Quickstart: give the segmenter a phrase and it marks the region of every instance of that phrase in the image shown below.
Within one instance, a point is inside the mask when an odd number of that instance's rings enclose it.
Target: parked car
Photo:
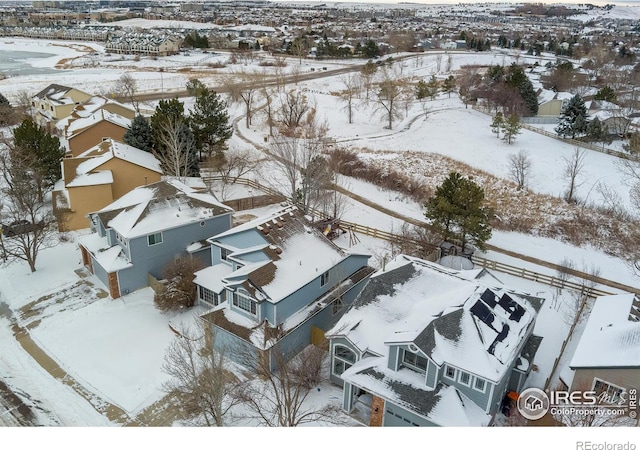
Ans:
[[[44,225],[41,223],[32,223],[27,220],[19,220],[13,222],[9,224],[2,224],[1,228],[3,236],[10,237],[15,236],[30,232],[42,227]]]

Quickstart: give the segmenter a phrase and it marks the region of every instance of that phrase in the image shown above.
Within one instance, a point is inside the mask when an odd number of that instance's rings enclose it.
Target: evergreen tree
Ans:
[[[528,110],[530,115],[536,115],[538,111],[538,102],[537,95],[530,80],[526,75],[523,68],[513,63],[509,68],[505,77],[505,81],[507,85],[514,87],[518,90]]]
[[[591,141],[598,142],[602,142],[603,146],[612,142],[612,140],[606,128],[599,119],[600,118],[596,117],[588,123],[586,131],[587,136]]]
[[[429,88],[427,84],[424,80],[419,80],[416,86],[416,99],[420,100],[425,98],[430,97],[430,93]]]
[[[616,102],[617,98],[615,91],[609,86],[605,86],[599,90],[596,94],[594,98],[595,100],[599,100],[611,102]]]
[[[425,205],[426,209],[425,216],[442,235],[444,240],[458,239],[463,249],[469,241],[481,249],[485,248],[484,244],[491,236],[491,228],[489,222],[494,214],[490,207],[484,206],[484,190],[471,179],[464,177],[458,173],[452,172],[436,190],[435,196],[430,199]]]
[[[492,130],[493,133],[495,133],[497,138],[499,138],[500,132],[503,126],[504,122],[504,118],[502,112],[497,112],[495,116],[493,118],[492,122],[490,126]]]
[[[562,110],[559,123],[555,129],[557,134],[562,137],[566,137],[570,136],[573,140],[578,135],[586,133],[588,122],[588,118],[586,106],[582,98],[578,93],[572,97]]]
[[[153,135],[151,127],[147,118],[139,114],[135,116],[123,137],[124,142],[129,145],[148,152],[151,152],[153,148]]]
[[[190,117],[190,122],[194,135],[196,146],[201,153],[203,149],[209,158],[215,153],[220,154],[226,149],[226,141],[231,137],[233,132],[232,127],[229,123],[229,117],[226,104],[215,91],[205,88],[200,90]]]
[[[503,140],[510,144],[514,141],[516,136],[521,133],[521,126],[519,117],[517,115],[513,114],[503,121],[502,127],[503,135]]]
[[[436,75],[432,75],[428,83],[427,83],[429,90],[429,96],[431,97],[432,101],[438,93],[440,88],[440,86],[439,82],[435,76]]]
[[[5,126],[14,124],[15,116],[13,113],[13,109],[10,103],[7,98],[0,93],[0,126]]]
[[[363,56],[370,59],[375,57],[380,56],[380,51],[378,46],[375,41],[371,40],[367,40],[365,44],[362,49],[363,52]]]
[[[455,90],[456,84],[456,83],[455,79],[453,75],[449,75],[444,81],[442,87],[444,92],[448,94],[448,95],[450,99],[451,93]]]
[[[31,118],[27,118],[17,127],[13,131],[13,145],[10,149],[12,159],[21,161],[22,166],[28,168],[38,190],[39,201],[43,201],[44,193],[51,189],[56,181],[62,177],[60,160],[64,157],[65,151],[58,138],[49,134],[46,129],[35,122]]]

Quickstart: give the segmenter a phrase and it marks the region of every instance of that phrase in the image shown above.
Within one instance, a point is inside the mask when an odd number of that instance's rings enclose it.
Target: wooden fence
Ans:
[[[542,283],[552,287],[572,289],[589,298],[612,294],[612,292],[593,287],[597,284],[603,284],[608,281],[572,270],[570,275],[582,281],[571,281],[564,277],[552,276],[532,271],[528,269],[507,264],[477,256],[472,256],[471,261],[478,266],[522,278],[528,280]],[[424,246],[423,242],[357,223],[341,220],[340,224],[346,231],[360,234],[398,244],[402,243],[411,245]],[[275,190],[250,179],[240,178],[234,182],[265,192],[269,195],[284,197]],[[437,261],[441,255],[440,249],[434,246],[433,251],[426,260]],[[312,209],[310,213],[314,219],[326,219],[327,215],[318,210]],[[222,181],[222,177],[209,177],[207,180]],[[560,270],[563,268],[557,265],[556,270]]]

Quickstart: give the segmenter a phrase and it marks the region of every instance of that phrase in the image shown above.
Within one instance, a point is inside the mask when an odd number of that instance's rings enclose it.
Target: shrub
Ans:
[[[154,302],[157,308],[164,312],[177,310],[191,307],[195,304],[196,296],[196,286],[193,282],[195,276],[195,272],[203,268],[203,264],[197,259],[191,258],[182,258],[168,263],[163,272],[163,275],[167,282],[165,289],[155,294],[154,298]]]

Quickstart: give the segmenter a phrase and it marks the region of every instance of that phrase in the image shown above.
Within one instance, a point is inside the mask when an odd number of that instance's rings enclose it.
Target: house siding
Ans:
[[[436,384],[439,376],[439,367],[428,357],[428,362],[426,376],[426,385],[430,388],[435,389]]]
[[[69,150],[74,157],[102,142],[103,138],[108,137],[121,142],[127,129],[113,123],[103,120],[79,132],[68,139]]]
[[[470,386],[467,386],[459,382],[460,369],[456,368],[456,379],[452,380],[446,377],[444,368],[446,364],[445,362],[439,372],[440,372],[439,381],[446,385],[454,386],[476,404],[480,407],[486,410],[491,402],[491,387],[492,383],[485,379],[467,371],[466,372],[471,374],[470,381]],[[485,380],[485,391],[481,392],[473,388],[476,378],[480,378]]]
[[[119,271],[120,286],[122,293],[126,291],[130,292],[148,286],[148,280],[147,276],[150,272],[155,278],[161,279],[164,267],[178,255],[186,255],[185,247],[192,242],[201,240],[208,236],[225,231],[231,225],[231,214],[226,214],[205,220],[205,226],[201,227],[199,223],[194,223],[177,228],[163,231],[163,242],[149,247],[146,235],[128,240],[128,253],[133,266]],[[127,249],[115,239],[115,231],[111,229],[107,231],[111,237],[109,241],[112,245],[119,245],[127,251]]]
[[[572,390],[589,390],[593,385],[594,376],[604,381],[626,389],[632,389],[640,390],[640,367],[636,368],[579,368],[575,369],[575,373],[571,387]]]
[[[224,246],[230,246],[236,248],[247,248],[260,245],[265,245],[269,243],[261,236],[261,234],[254,229],[247,230],[226,236],[214,240]],[[220,262],[219,255],[219,248],[216,256],[213,252],[214,265]]]
[[[339,263],[329,271],[329,282],[324,286],[320,285],[321,272],[318,272],[318,277],[305,285],[284,299],[277,303],[277,316],[274,320],[278,323],[282,323],[288,318],[317,299],[321,296],[329,291],[349,276],[367,264],[367,256],[351,255]]]

